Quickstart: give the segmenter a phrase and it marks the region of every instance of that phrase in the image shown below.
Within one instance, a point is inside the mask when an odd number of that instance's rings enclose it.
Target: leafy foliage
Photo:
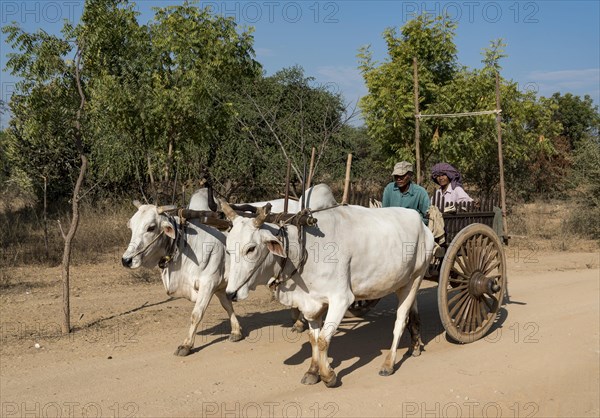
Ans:
[[[297,66],[280,70],[272,76],[257,80],[242,91],[236,100],[236,113],[242,136],[255,158],[253,166],[257,182],[267,188],[282,190],[277,183],[281,183],[282,177],[274,174],[286,167],[288,157],[291,161],[293,180],[300,187],[304,176],[304,167],[308,167],[311,148],[316,148],[315,171],[318,176],[345,167],[341,159],[345,158],[344,143],[340,134],[344,124],[345,107],[339,94],[328,91],[325,87],[313,86],[314,78],[306,77],[302,68]]]
[[[415,117],[413,86],[412,57],[417,58],[418,65],[420,114],[447,114],[496,110],[495,79],[500,67],[500,60],[504,57],[502,40],[493,41],[484,51],[481,69],[472,69],[459,65],[456,59],[456,48],[453,42],[455,25],[446,20],[423,15],[404,25],[398,37],[395,30],[389,28],[383,35],[388,45],[389,60],[379,65],[374,64],[367,49],[361,50],[361,68],[369,93],[360,102],[364,114],[370,136],[381,145],[389,167],[394,161],[405,160],[414,161]],[[545,167],[532,168],[532,161],[550,160],[556,153],[554,140],[560,132],[560,124],[552,117],[557,106],[551,101],[536,98],[533,94],[520,92],[515,83],[501,79],[500,88],[502,116],[502,132],[504,163],[508,188],[518,195],[525,196],[535,192],[547,191],[549,183],[531,182]],[[497,136],[495,114],[457,118],[421,118],[420,131],[421,156],[424,167],[429,167],[444,160],[456,166],[469,184],[476,186],[480,195],[493,194],[499,182]]]
[[[389,56],[383,63],[374,62],[368,46],[359,51],[360,68],[369,92],[360,102],[366,127],[347,126],[351,115],[339,94],[319,85],[298,66],[284,69],[266,77],[254,55],[252,30],[237,27],[233,19],[224,18],[189,3],[157,8],[151,21],[141,25],[134,4],[120,0],[87,0],[81,20],[75,27],[67,23],[58,37],[42,31],[27,33],[14,24],[2,28],[16,53],[10,55],[6,66],[21,80],[9,104],[12,116],[7,130],[0,137],[2,186],[17,183],[41,196],[42,177],[47,178],[49,200],[59,206],[69,200],[79,162],[73,140],[75,115],[79,105],[73,64],[74,39],[83,46],[81,79],[87,102],[82,124],[84,151],[89,157],[90,171],[86,187],[89,198],[143,193],[152,200],[164,202],[175,186],[198,184],[194,181],[209,173],[221,194],[247,200],[273,196],[282,191],[287,159],[292,161],[294,183],[298,193],[313,146],[317,152],[315,181],[333,182],[343,178],[347,153],[353,153],[353,178],[375,185],[386,182],[393,162],[403,159],[414,160],[415,109],[413,99],[413,58],[418,60],[420,110],[422,114],[454,113],[495,109],[495,76],[505,55],[502,40],[493,41],[483,54],[481,68],[471,69],[459,64],[454,40],[456,25],[450,20],[422,14],[398,29],[390,28],[383,33]],[[600,117],[590,98],[556,94],[549,98],[538,98],[532,93],[522,93],[512,81],[500,79],[505,176],[511,195],[526,199],[534,194],[564,192],[584,184],[570,185],[562,180],[581,167],[581,151],[597,143]],[[420,119],[421,149],[424,170],[440,160],[450,162],[462,171],[468,186],[476,187],[481,194],[494,193],[499,180],[495,115],[464,118]]]
[[[21,80],[17,85],[17,93],[12,96],[10,103],[12,115],[7,133],[6,144],[7,157],[19,172],[28,174],[30,183],[38,185],[38,194],[41,186],[40,177],[46,177],[49,182],[48,196],[51,201],[67,195],[74,181],[72,168],[77,164],[78,154],[74,148],[72,138],[74,116],[78,101],[72,69],[63,57],[71,51],[71,45],[66,41],[41,30],[29,35],[13,24],[2,29],[7,35],[7,41],[23,52],[9,54],[7,66]]]
[[[379,65],[372,60],[372,56],[368,46],[359,52],[360,66],[369,93],[361,99],[360,104],[370,136],[380,143],[383,151],[387,156],[387,165],[392,166],[395,161],[403,159],[414,161],[414,148],[415,112],[413,98],[413,58],[417,58],[420,84],[420,109],[422,113],[432,104],[442,100],[441,88],[452,80],[458,68],[456,57],[456,47],[453,41],[456,26],[452,21],[424,14],[408,22],[401,30],[400,36],[393,28],[387,29],[383,35],[388,47],[389,60]],[[424,125],[420,135],[425,138],[433,136],[434,132],[431,126]],[[430,142],[424,140],[422,148],[422,155],[431,154]]]

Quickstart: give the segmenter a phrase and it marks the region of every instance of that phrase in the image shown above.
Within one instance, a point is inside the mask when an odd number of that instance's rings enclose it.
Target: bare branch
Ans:
[[[63,230],[62,225],[59,219],[57,221],[61,235],[64,241],[66,239],[66,235]]]
[[[260,116],[267,126],[280,147],[286,159],[292,161],[292,168],[299,179],[303,178],[302,177],[298,169],[289,156],[287,151],[281,140],[275,131],[275,130],[256,101],[249,95],[247,96],[254,106],[258,112]]]
[[[108,172],[108,168],[107,168],[101,178],[93,185],[87,190],[82,193],[78,198],[78,201],[81,201],[85,195],[92,191],[93,189],[97,187],[104,178]]]

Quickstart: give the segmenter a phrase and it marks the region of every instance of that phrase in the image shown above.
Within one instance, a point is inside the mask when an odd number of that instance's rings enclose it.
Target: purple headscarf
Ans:
[[[432,179],[436,184],[440,184],[437,181],[437,176],[445,174],[449,179],[453,189],[458,186],[462,187],[462,182],[460,173],[451,165],[447,163],[437,163],[432,168]]]

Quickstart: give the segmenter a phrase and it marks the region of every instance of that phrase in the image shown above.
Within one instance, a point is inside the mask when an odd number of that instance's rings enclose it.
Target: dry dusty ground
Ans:
[[[170,300],[164,293],[156,271],[134,275],[120,267],[118,253],[102,264],[73,266],[72,318],[77,331],[67,337],[58,336],[61,301],[58,268],[17,268],[3,271],[10,284],[1,289],[1,416],[286,416],[293,417],[362,416],[506,416],[600,416],[599,283],[599,253],[537,253],[508,247],[510,305],[505,305],[497,325],[485,339],[464,346],[447,342],[439,321],[434,283],[426,282],[419,295],[425,350],[421,357],[404,359],[392,377],[380,377],[377,372],[389,347],[394,317],[394,296],[384,299],[363,320],[345,319],[329,350],[341,385],[329,390],[322,383],[304,387],[299,381],[308,367],[310,350],[306,335],[289,333],[290,317],[287,309],[272,300],[264,288],[236,306],[247,335],[245,340],[235,343],[225,340],[230,327],[218,302],[213,300],[196,339],[196,350],[186,358],[175,357],[173,351],[184,338],[192,305],[186,300]],[[399,357],[407,351],[407,336],[403,336]]]

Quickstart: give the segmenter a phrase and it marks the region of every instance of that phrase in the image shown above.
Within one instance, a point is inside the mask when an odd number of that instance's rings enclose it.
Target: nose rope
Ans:
[[[149,243],[146,246],[129,257],[131,259],[144,252],[155,242],[164,234],[164,230],[159,234]],[[131,243],[130,246],[132,245]]]

